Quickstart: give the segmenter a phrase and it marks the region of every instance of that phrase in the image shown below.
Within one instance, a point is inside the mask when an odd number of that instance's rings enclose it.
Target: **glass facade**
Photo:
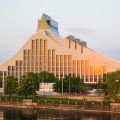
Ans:
[[[88,82],[92,83],[96,82],[95,83],[102,79],[103,74],[106,73],[106,66],[90,66],[89,60],[73,60],[72,55],[56,55],[55,49],[48,49],[47,46],[47,40],[41,39],[31,40],[31,49],[29,50],[24,50],[23,53],[23,60],[16,60],[15,62],[15,66],[8,66],[8,71],[4,71],[4,74],[3,74],[1,70],[0,75],[0,81],[2,81],[4,75],[4,78],[5,79],[7,75],[13,75],[19,79],[23,74],[26,74],[26,72],[39,72],[44,70],[50,72],[51,72],[59,79],[64,77],[68,75],[73,75],[77,77],[77,76],[83,79],[85,83],[89,83]]]

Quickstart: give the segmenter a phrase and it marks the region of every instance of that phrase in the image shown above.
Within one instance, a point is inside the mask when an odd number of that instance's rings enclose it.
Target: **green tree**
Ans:
[[[28,76],[22,78],[19,83],[18,85],[17,92],[18,95],[25,95],[27,99],[28,94],[29,95],[34,95],[36,90],[36,85],[35,81],[32,77],[28,75]]]
[[[30,80],[34,81],[34,86],[35,84],[34,88],[35,86],[35,90],[39,90],[39,86],[38,73],[31,72],[27,72],[26,76],[24,76],[28,79],[32,79]]]
[[[113,98],[115,101],[117,99],[116,95],[119,91],[120,93],[120,70],[117,70],[117,71],[109,73],[106,75],[106,81],[105,81],[107,88],[107,92],[110,98]]]
[[[61,79],[56,81],[54,85],[53,86],[54,91],[57,92],[62,92],[62,86],[63,88],[63,92],[69,92],[70,78],[70,76],[66,76],[63,80]],[[63,82],[63,87],[62,84],[62,80]],[[70,90],[71,90],[71,89],[70,88]]]
[[[49,73],[48,75],[47,82],[50,83],[55,83],[57,79],[56,78],[54,74],[53,73]]]
[[[21,77],[22,80],[22,78],[26,78],[26,77],[31,79],[35,82],[35,86],[36,90],[39,90],[39,86],[38,73],[31,72],[27,72],[26,74]]]
[[[55,92],[62,92],[62,80],[58,80],[54,83],[56,84],[53,84],[53,88]]]
[[[46,71],[40,71],[42,72],[38,73],[38,78],[40,83],[43,82],[47,82],[48,76],[49,73]]]
[[[73,92],[71,93],[76,92],[78,96],[79,92],[80,94],[80,92],[85,94],[85,93],[87,89],[87,88],[82,79],[80,79],[80,77],[71,76],[69,77],[70,83],[70,91]]]
[[[88,89],[87,88],[83,81],[84,80],[82,80],[78,77],[72,76],[68,75],[70,76],[66,76],[63,80],[63,92],[70,92],[71,93],[76,92],[78,95],[81,91],[83,93],[84,92]],[[58,80],[58,82],[57,80],[53,86],[54,91],[58,92],[62,92],[62,80]]]
[[[9,94],[11,98],[11,95],[16,93],[16,89],[18,85],[18,83],[16,79],[13,75],[8,75],[10,76],[7,76],[4,82],[4,92],[5,94]]]
[[[99,95],[103,92],[106,92],[106,85],[104,81],[103,83],[100,79],[97,84],[96,82],[97,92]]]
[[[38,73],[38,78],[40,83],[43,82],[49,83],[53,83],[57,80],[56,79],[53,73],[50,73],[46,71],[40,71],[42,72]]]

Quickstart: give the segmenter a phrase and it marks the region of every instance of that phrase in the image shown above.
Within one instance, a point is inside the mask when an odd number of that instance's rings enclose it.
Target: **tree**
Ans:
[[[97,92],[100,96],[101,93],[106,91],[106,84],[100,80],[99,80],[97,84],[96,82]]]
[[[49,73],[46,71],[40,71],[42,72],[38,73],[38,78],[40,83],[43,82],[47,82],[48,76]]]
[[[48,83],[52,83],[56,82],[57,79],[56,78],[54,74],[52,73],[48,73],[47,83],[48,81]]]
[[[23,78],[27,78],[25,77],[32,79],[34,81],[35,85],[35,89],[38,90],[39,90],[39,86],[38,73],[31,72],[27,72],[25,76],[24,74],[21,78],[22,79]]]
[[[27,99],[28,94],[29,95],[34,95],[36,90],[36,84],[34,80],[31,76],[28,75],[28,76],[22,78],[19,83],[18,85],[17,92],[18,95],[25,95]]]
[[[55,92],[62,92],[62,80],[58,80],[54,83],[56,84],[53,84],[53,88]]]
[[[62,88],[62,86],[64,91],[63,92],[69,92],[69,88],[70,76],[66,76],[63,80],[63,87],[62,84],[62,78],[61,80],[57,80],[53,86],[54,91],[57,92],[62,92]]]
[[[117,99],[116,95],[119,91],[120,93],[120,70],[117,70],[117,71],[109,73],[106,75],[106,81],[105,81],[107,88],[107,92],[110,98],[113,98],[115,101]]]
[[[26,76],[25,77],[32,80],[33,82],[34,80],[34,86],[35,84],[34,88],[35,86],[35,90],[39,90],[39,86],[38,73],[31,72],[27,72]]]
[[[70,92],[71,93],[76,92],[77,94],[77,96],[80,92],[84,93],[87,89],[86,85],[84,84],[83,80],[82,80],[78,77],[67,75],[69,76],[66,76],[63,80],[63,87],[62,84],[62,80],[60,80],[56,81],[56,82],[53,86],[54,91],[58,92],[62,92],[62,86],[63,88],[63,92]]]
[[[18,83],[16,79],[13,75],[8,75],[10,76],[7,76],[4,82],[4,92],[5,94],[9,94],[11,98],[11,95],[16,93],[16,89],[18,85]]]
[[[53,83],[57,80],[56,79],[53,73],[50,73],[46,71],[40,71],[42,72],[38,73],[38,78],[40,83],[43,82],[49,83]]]

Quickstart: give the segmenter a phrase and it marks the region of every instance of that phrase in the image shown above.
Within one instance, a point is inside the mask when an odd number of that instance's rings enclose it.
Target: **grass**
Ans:
[[[54,103],[60,103],[60,100],[62,104],[68,104],[68,100],[69,102],[69,104],[76,104],[76,103],[80,105],[85,104],[83,103],[87,104],[90,104],[101,105],[101,102],[94,101],[90,101],[78,100],[63,98],[56,98],[48,97],[50,98],[43,96],[35,96],[34,95],[34,100],[33,97],[33,96],[28,96],[28,98],[27,99],[33,99],[33,100],[34,102],[38,102],[39,99],[39,102],[45,102],[45,101],[50,103],[54,101]],[[11,100],[11,99],[15,101],[15,100],[22,101],[24,99],[26,99],[26,97],[24,96],[20,96],[12,95],[10,99],[10,96],[6,95],[0,95],[1,100],[7,100],[5,99],[10,100]],[[107,101],[103,101],[102,104],[104,105],[108,105],[111,103]]]

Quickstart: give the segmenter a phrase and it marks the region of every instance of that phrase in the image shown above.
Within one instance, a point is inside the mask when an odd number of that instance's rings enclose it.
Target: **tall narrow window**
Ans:
[[[98,78],[100,82],[102,80],[103,68],[104,67],[100,66],[98,68]]]
[[[97,71],[98,67],[96,66],[94,66],[94,82],[97,82]]]
[[[55,50],[53,48],[52,53],[52,71],[55,75]]]
[[[106,74],[106,66],[103,66],[103,74]]]
[[[93,66],[90,66],[90,82],[93,82]]]
[[[76,60],[73,60],[73,75],[76,76]]]
[[[68,56],[66,55],[64,55],[64,76],[67,76],[69,74],[67,73],[68,67]]]
[[[87,59],[85,62],[85,81],[88,82],[89,76],[89,61]]]
[[[80,76],[80,60],[77,60],[77,76],[81,77]]]
[[[63,55],[60,55],[60,76],[62,79],[63,75]]]
[[[72,55],[68,55],[68,75],[72,75]]]
[[[59,55],[56,55],[56,76],[60,77],[59,76]]]
[[[84,70],[85,64],[83,59],[81,62],[81,79],[85,80],[84,79]]]

